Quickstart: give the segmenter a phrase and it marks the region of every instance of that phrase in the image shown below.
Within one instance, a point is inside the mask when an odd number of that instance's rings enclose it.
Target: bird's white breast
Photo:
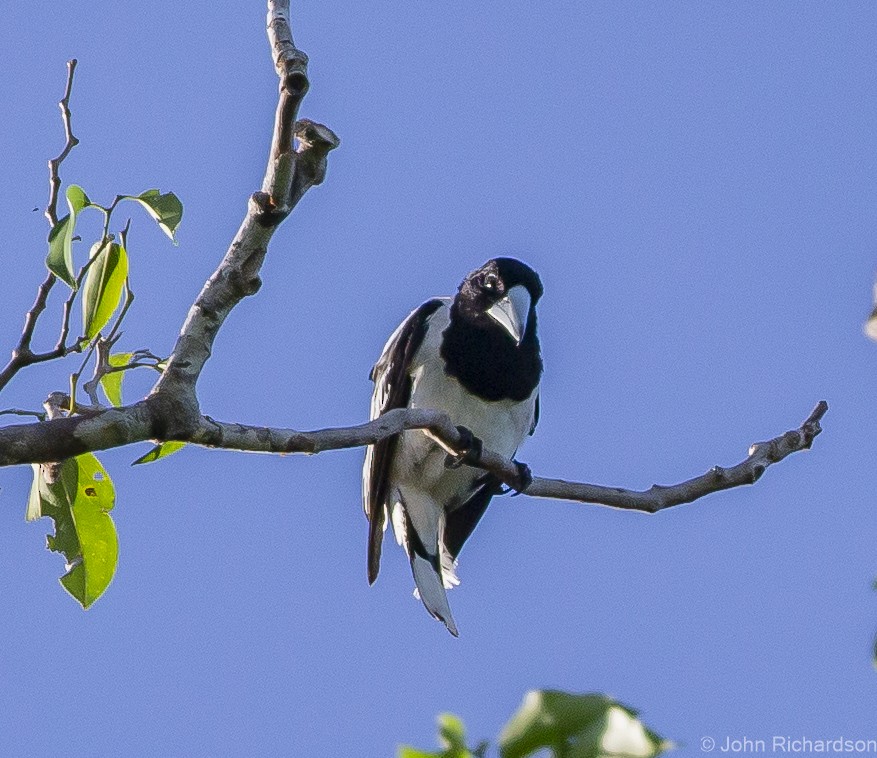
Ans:
[[[431,408],[448,412],[454,424],[467,427],[487,448],[510,459],[532,428],[538,387],[526,401],[503,400],[489,401],[481,399],[466,390],[457,379],[446,374],[440,354],[441,336],[449,321],[449,307],[445,304],[431,316],[423,343],[412,361],[413,384],[410,407]],[[450,500],[467,492],[472,483],[482,472],[466,465],[458,469],[449,469],[444,466],[446,453],[432,438],[420,431],[406,431],[404,443],[399,446],[393,477],[398,485],[413,487],[430,496],[445,507],[456,507]]]

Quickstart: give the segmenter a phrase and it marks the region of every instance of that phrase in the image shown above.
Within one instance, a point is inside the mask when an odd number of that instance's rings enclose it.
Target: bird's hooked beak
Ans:
[[[487,314],[506,330],[518,346],[521,344],[526,328],[531,301],[530,294],[523,285],[516,285],[509,290],[506,295],[487,310]]]

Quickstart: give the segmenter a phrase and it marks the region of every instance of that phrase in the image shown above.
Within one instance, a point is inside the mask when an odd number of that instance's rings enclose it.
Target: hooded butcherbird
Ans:
[[[479,443],[510,459],[528,434],[532,434],[539,415],[539,384],[542,368],[535,307],[543,291],[539,276],[525,264],[513,258],[495,258],[466,276],[454,298],[433,298],[412,312],[391,336],[370,375],[375,384],[371,405],[371,419],[395,408],[430,408],[445,411],[475,447]],[[363,473],[363,502],[369,522],[368,575],[370,585],[378,576],[383,533],[390,518],[397,540],[408,553],[418,594],[430,614],[445,623],[451,634],[458,635],[445,590],[460,583],[455,572],[459,552],[501,486],[498,478],[475,467],[464,466],[424,430],[409,430],[368,448]]]

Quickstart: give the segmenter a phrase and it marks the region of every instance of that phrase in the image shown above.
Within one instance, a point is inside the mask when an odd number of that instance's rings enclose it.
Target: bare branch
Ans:
[[[163,360],[148,350],[138,350],[131,354],[131,360],[121,365],[112,365],[111,360],[111,352],[122,333],[115,335],[110,337],[100,338],[96,341],[95,346],[97,354],[93,373],[91,378],[82,385],[92,404],[89,409],[103,409],[98,398],[97,389],[104,377],[110,374],[128,371],[137,368],[147,367],[161,372],[159,365]],[[80,378],[81,373],[73,375],[74,384]],[[79,404],[76,404],[77,413],[81,412]]]
[[[320,452],[366,446],[408,430],[427,430],[451,450],[459,450],[464,442],[451,418],[445,412],[429,409],[395,409],[372,421],[361,425],[309,431],[220,422],[203,415],[193,430],[182,435],[164,436],[153,431],[164,422],[155,418],[156,409],[148,400],[128,407],[108,409],[98,406],[75,406],[80,416],[41,423],[0,427],[0,466],[57,460],[84,452],[118,447],[150,439],[157,442],[175,440],[212,447],[246,452],[315,454]],[[715,467],[702,476],[671,486],[655,485],[645,492],[534,476],[525,493],[532,496],[568,500],[652,513],[698,499],[708,494],[757,481],[767,468],[793,453],[808,449],[821,430],[820,421],[829,408],[825,401],[820,401],[802,426],[765,442],[752,444],[747,459],[729,469]],[[485,448],[477,466],[494,474],[504,483],[515,489],[522,489],[521,472],[515,462]],[[62,393],[53,393],[54,404],[63,409],[69,408],[70,398]]]
[[[261,286],[260,272],[269,242],[277,226],[289,213],[307,189],[323,179],[326,153],[338,144],[337,138],[328,128],[308,122],[307,135],[314,138],[307,141],[300,138],[300,150],[294,150],[293,136],[298,134],[295,121],[299,106],[308,88],[307,56],[295,47],[289,22],[289,0],[268,0],[267,30],[276,69],[280,78],[280,90],[271,149],[261,191],[252,196],[243,222],[218,268],[204,286],[190,310],[165,369],[150,397],[151,405],[173,405],[173,413],[169,415],[167,406],[161,412],[169,425],[165,431],[169,436],[190,434],[198,426],[200,414],[195,384],[210,354],[216,336],[231,311],[244,297],[255,294]]]
[[[26,316],[23,330],[18,344],[12,353],[11,359],[0,373],[0,391],[4,388],[17,372],[26,366],[60,357],[66,354],[67,325],[69,320],[69,309],[65,308],[61,337],[53,350],[43,354],[34,354],[31,350],[31,343],[38,318],[46,308],[48,296],[56,281],[56,276],[51,271],[40,286],[33,304]],[[67,62],[67,80],[63,97],[59,102],[66,139],[65,144],[60,154],[48,162],[49,172],[49,197],[45,213],[51,229],[57,222],[57,201],[61,183],[59,171],[62,163],[79,141],[72,133],[71,114],[69,103],[77,60],[73,58]]]
[[[792,453],[810,449],[814,438],[822,431],[820,421],[829,408],[825,400],[818,403],[811,414],[800,427],[765,442],[752,444],[747,459],[727,470],[716,466],[702,476],[671,486],[654,485],[647,491],[638,491],[569,482],[563,480],[534,478],[532,484],[525,490],[528,495],[594,503],[624,509],[654,513],[673,506],[690,502],[717,491],[755,483],[769,466],[780,461]]]
[[[652,513],[697,499],[711,493],[757,481],[768,467],[795,452],[810,448],[814,437],[821,432],[820,421],[829,407],[825,401],[821,401],[801,427],[768,441],[752,445],[747,459],[734,467],[726,469],[715,467],[702,476],[671,486],[656,485],[644,492],[535,476],[524,492],[528,495],[597,504]],[[426,409],[396,409],[369,423],[358,426],[309,432],[223,423],[204,417],[199,431],[189,441],[210,446],[258,452],[287,453],[298,452],[311,453],[367,445],[409,429],[425,429],[453,450],[459,450],[463,441],[449,416],[445,413]],[[514,489],[521,488],[519,467],[514,462],[484,449],[478,467],[488,470]]]
[[[61,355],[66,348],[66,343],[69,333],[69,327],[73,304],[78,292],[79,281],[77,281],[77,289],[72,290],[65,302],[63,308],[61,327],[56,345],[52,352]]]
[[[10,360],[0,373],[0,391],[4,388],[20,369],[37,361],[31,350],[30,345],[37,320],[46,307],[48,296],[57,278],[50,271],[47,277],[39,287],[34,303],[26,315],[24,328],[18,344],[12,352]]]
[[[290,186],[294,166],[293,141],[295,121],[300,104],[309,88],[307,73],[308,58],[306,54],[295,47],[290,24],[288,0],[268,1],[267,32],[275,66],[279,79],[279,98],[275,116],[275,123],[268,166],[263,182],[262,192],[271,198],[276,211],[285,217],[291,209],[287,204],[288,191],[282,191]]]
[[[64,147],[59,155],[48,163],[50,176],[49,181],[50,186],[49,199],[45,214],[51,228],[57,223],[57,201],[61,183],[59,172],[60,166],[79,141],[72,133],[71,112],[69,108],[69,100],[71,95],[74,75],[77,64],[77,59],[72,59],[67,62],[67,81],[64,95],[59,103],[65,132],[66,141]]]
[[[109,362],[110,352],[113,346],[113,341],[109,339],[99,338],[94,345],[97,353],[94,371],[92,378],[83,384],[83,389],[88,396],[93,405],[99,405],[100,403],[97,393],[97,388],[102,377],[111,371]],[[82,370],[81,368],[79,374],[75,374],[77,382]]]
[[[0,410],[0,415],[34,416],[41,421],[47,419],[47,414],[45,412],[41,412],[12,408]]]

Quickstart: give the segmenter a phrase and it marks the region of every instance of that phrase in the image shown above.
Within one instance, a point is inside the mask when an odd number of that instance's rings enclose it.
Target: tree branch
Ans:
[[[12,425],[0,428],[0,466],[33,463],[53,462],[84,453],[123,446],[154,437],[155,420],[152,411],[144,400],[134,405],[118,409],[108,409],[93,415],[68,416],[31,424]]]
[[[61,165],[71,151],[79,142],[78,138],[73,135],[71,120],[71,112],[69,108],[69,100],[71,95],[74,75],[78,60],[72,59],[67,62],[67,80],[64,95],[59,102],[66,139],[65,144],[60,154],[55,158],[49,161],[49,182],[50,186],[49,199],[45,213],[51,229],[57,222],[57,201],[61,183],[59,172]]]
[[[270,154],[261,191],[251,197],[246,216],[220,265],[204,286],[190,310],[162,376],[148,400],[154,406],[162,406],[168,434],[185,435],[197,426],[200,416],[195,387],[198,378],[210,354],[216,336],[231,311],[244,297],[255,294],[261,286],[260,272],[270,239],[278,225],[289,213],[307,189],[320,181],[323,176],[314,167],[325,169],[325,154],[338,145],[338,139],[327,127],[311,124],[315,139],[306,142],[300,139],[299,151],[294,149],[293,136],[299,135],[295,120],[301,101],[308,89],[307,56],[294,46],[289,20],[289,0],[269,0],[267,21],[268,35],[280,81],[280,92]]]
[[[143,402],[125,408],[104,409],[94,406],[84,408],[85,415],[45,422],[0,428],[0,466],[59,460],[84,452],[117,447],[151,439],[158,442],[173,440],[229,450],[280,454],[297,453],[313,454],[325,451],[360,447],[372,444],[407,430],[425,430],[452,450],[459,450],[466,443],[447,413],[431,409],[395,409],[366,424],[311,431],[257,426],[216,421],[208,416],[200,417],[195,429],[186,435],[155,438],[150,432],[149,411]],[[796,452],[808,449],[821,430],[820,422],[829,406],[821,400],[801,426],[767,441],[753,444],[746,459],[731,468],[714,467],[702,476],[671,486],[653,485],[649,490],[639,491],[535,476],[523,492],[531,496],[567,500],[651,513],[698,499],[714,492],[756,482],[769,466]],[[511,460],[485,448],[476,466],[493,474],[509,487],[519,490],[523,487],[519,467]],[[63,408],[70,398],[55,392],[57,402]]]
[[[0,411],[0,415],[7,415],[30,416],[35,417],[41,421],[46,419],[46,413],[14,408],[11,408]]]
[[[67,325],[69,317],[68,309],[65,308],[61,337],[53,350],[40,354],[34,354],[31,349],[31,343],[38,318],[46,308],[48,297],[56,281],[56,276],[51,271],[39,287],[33,305],[26,315],[24,327],[18,344],[12,353],[11,359],[0,373],[0,392],[8,384],[18,371],[29,365],[54,359],[66,354]],[[49,174],[49,197],[45,213],[51,229],[57,222],[57,200],[61,184],[60,173],[60,166],[80,140],[73,135],[69,105],[77,59],[72,59],[67,62],[67,77],[64,95],[59,102],[66,139],[65,144],[60,154],[48,162]]]
[[[800,427],[769,440],[751,445],[746,460],[728,469],[715,466],[703,475],[675,485],[668,486],[654,485],[646,491],[638,491],[569,482],[563,480],[534,478],[532,484],[525,492],[529,495],[600,504],[621,509],[655,513],[664,509],[693,501],[711,493],[743,485],[754,484],[769,466],[796,452],[810,449],[814,438],[822,431],[820,421],[829,408],[825,400],[818,403],[811,414]]]
[[[677,505],[690,502],[717,491],[756,482],[768,467],[793,453],[810,448],[813,440],[821,431],[820,421],[828,409],[826,401],[820,401],[801,427],[765,442],[752,444],[747,459],[731,468],[715,467],[702,476],[671,486],[653,485],[647,492],[539,477],[534,477],[524,492],[531,496],[583,502],[652,513]],[[298,452],[310,453],[368,445],[408,429],[425,429],[453,450],[459,450],[464,443],[450,417],[445,413],[428,409],[395,409],[369,423],[353,427],[320,430],[311,432],[222,423],[204,416],[199,432],[189,441],[209,446],[259,452],[287,453]],[[520,471],[515,462],[484,449],[478,467],[491,472],[512,489],[521,489]]]

